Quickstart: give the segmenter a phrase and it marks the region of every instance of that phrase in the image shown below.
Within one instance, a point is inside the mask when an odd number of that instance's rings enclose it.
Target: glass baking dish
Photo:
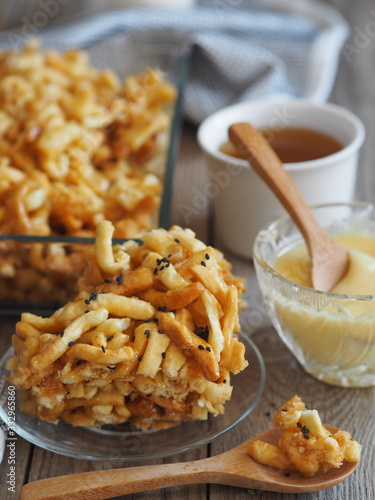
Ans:
[[[28,311],[40,314],[48,314],[73,297],[75,293],[75,284],[86,264],[85,256],[93,247],[93,237],[81,237],[61,235],[46,236],[18,234],[0,234],[0,315],[18,315],[22,312]],[[180,131],[182,120],[182,97],[188,69],[189,51],[185,48],[166,43],[152,43],[121,32],[102,36],[97,41],[91,32],[89,39],[83,39],[82,44],[73,48],[83,49],[88,53],[91,65],[100,70],[109,69],[114,71],[121,80],[127,75],[136,75],[149,68],[160,69],[165,80],[171,82],[176,88],[176,98],[170,111],[170,125],[164,140],[164,154],[153,172],[162,182],[162,190],[159,207],[152,216],[151,227],[168,227],[174,167],[178,150]],[[46,36],[40,35],[41,48],[63,48],[58,38],[54,39],[53,30],[49,30]],[[2,35],[0,41],[0,50],[14,49],[11,43],[9,47]]]
[[[41,315],[48,315],[76,296],[76,284],[86,267],[89,254],[94,251],[94,238],[86,237],[25,235],[12,235],[0,234],[0,316],[18,315],[23,312],[31,312]],[[127,240],[113,238],[113,244],[120,244]]]

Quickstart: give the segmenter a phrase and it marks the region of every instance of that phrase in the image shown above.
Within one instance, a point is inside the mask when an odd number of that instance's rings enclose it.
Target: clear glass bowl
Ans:
[[[127,426],[116,426],[105,428],[73,427],[63,422],[56,425],[48,423],[33,417],[21,410],[21,396],[16,392],[16,433],[30,442],[52,452],[71,457],[92,460],[114,460],[131,461],[160,458],[188,451],[207,444],[235,426],[250,414],[257,404],[263,392],[265,381],[265,368],[262,356],[253,342],[244,334],[239,335],[246,348],[245,356],[250,364],[244,371],[231,377],[233,388],[232,398],[225,404],[225,413],[216,417],[211,417],[207,420],[186,422],[165,430],[143,432]],[[0,417],[7,424],[7,397],[9,385],[5,378],[10,374],[6,368],[6,362],[14,354],[10,348],[0,362]]]
[[[301,234],[289,216],[285,215],[276,220],[258,234],[254,247],[254,263],[259,284],[271,321],[281,338],[306,371],[318,379],[334,385],[346,387],[367,387],[375,385],[375,295],[353,295],[321,292],[295,283],[279,274],[274,268],[275,261],[284,253],[303,242]],[[319,205],[313,208],[314,215],[327,232],[333,235],[342,235],[348,233],[354,233],[375,238],[375,206],[365,203],[356,202],[352,203]]]

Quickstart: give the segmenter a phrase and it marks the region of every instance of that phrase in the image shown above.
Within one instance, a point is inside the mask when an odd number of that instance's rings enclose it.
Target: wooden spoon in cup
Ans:
[[[281,160],[260,132],[247,123],[236,123],[229,128],[229,136],[241,157],[247,159],[253,168],[272,190],[291,217],[301,232],[308,248],[312,264],[312,279],[313,287],[317,290],[328,292],[346,275],[349,265],[349,256],[347,251],[327,234],[321,227],[295,184],[283,167]]]
[[[337,485],[348,477],[357,468],[358,462],[354,463],[345,462],[340,468],[332,469],[325,475],[319,473],[313,477],[303,477],[299,472],[280,470],[256,463],[247,454],[250,441],[258,439],[276,445],[282,432],[280,428],[273,428],[220,455],[204,459],[188,462],[143,466],[81,473],[40,480],[24,485],[21,490],[19,498],[25,500],[97,500],[110,498],[132,493],[179,485],[203,483],[223,484],[245,488],[287,493],[302,493],[321,490]],[[332,433],[338,431],[334,427],[324,426]]]

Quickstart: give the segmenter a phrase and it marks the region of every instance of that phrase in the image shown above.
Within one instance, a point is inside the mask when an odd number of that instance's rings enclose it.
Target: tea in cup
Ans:
[[[300,99],[283,99],[246,102],[227,107],[208,117],[200,126],[198,132],[198,141],[206,156],[210,179],[220,179],[212,197],[214,220],[215,245],[242,257],[251,258],[254,240],[259,230],[276,217],[285,212],[278,200],[250,166],[247,160],[239,158],[228,142],[228,128],[233,124],[239,122],[248,122],[262,131],[281,158],[287,171],[294,181],[309,205],[333,202],[351,202],[354,197],[359,150],[364,141],[365,131],[362,122],[350,111],[333,104],[318,104]]]

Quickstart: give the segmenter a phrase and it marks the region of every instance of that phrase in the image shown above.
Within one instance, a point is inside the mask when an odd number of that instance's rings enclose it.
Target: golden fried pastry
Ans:
[[[132,240],[120,245],[112,246],[113,225],[108,220],[98,224],[95,248],[90,254],[90,264],[78,282],[79,292],[75,299],[58,310],[50,317],[41,317],[28,313],[23,313],[13,338],[14,356],[8,365],[12,371],[9,381],[23,393],[23,410],[54,424],[62,419],[73,425],[98,426],[128,422],[141,429],[168,427],[184,420],[207,419],[209,414],[223,414],[225,402],[230,399],[232,390],[230,376],[243,370],[247,365],[244,355],[244,346],[238,339],[238,302],[243,290],[243,280],[232,275],[229,264],[220,252],[198,240],[192,231],[175,226],[168,230],[158,229],[145,233],[140,240]],[[204,279],[200,279],[197,265],[205,269]]]
[[[274,416],[273,423],[277,426],[282,428],[283,432],[277,447],[261,441],[254,441],[249,445],[248,454],[259,463],[282,469],[298,470],[306,477],[313,476],[319,471],[325,473],[332,468],[339,468],[344,461],[353,462],[359,461],[361,452],[361,445],[351,438],[348,432],[340,430],[332,434],[322,425],[319,414],[316,410],[307,410],[302,400],[298,396],[294,396],[283,405]]]

